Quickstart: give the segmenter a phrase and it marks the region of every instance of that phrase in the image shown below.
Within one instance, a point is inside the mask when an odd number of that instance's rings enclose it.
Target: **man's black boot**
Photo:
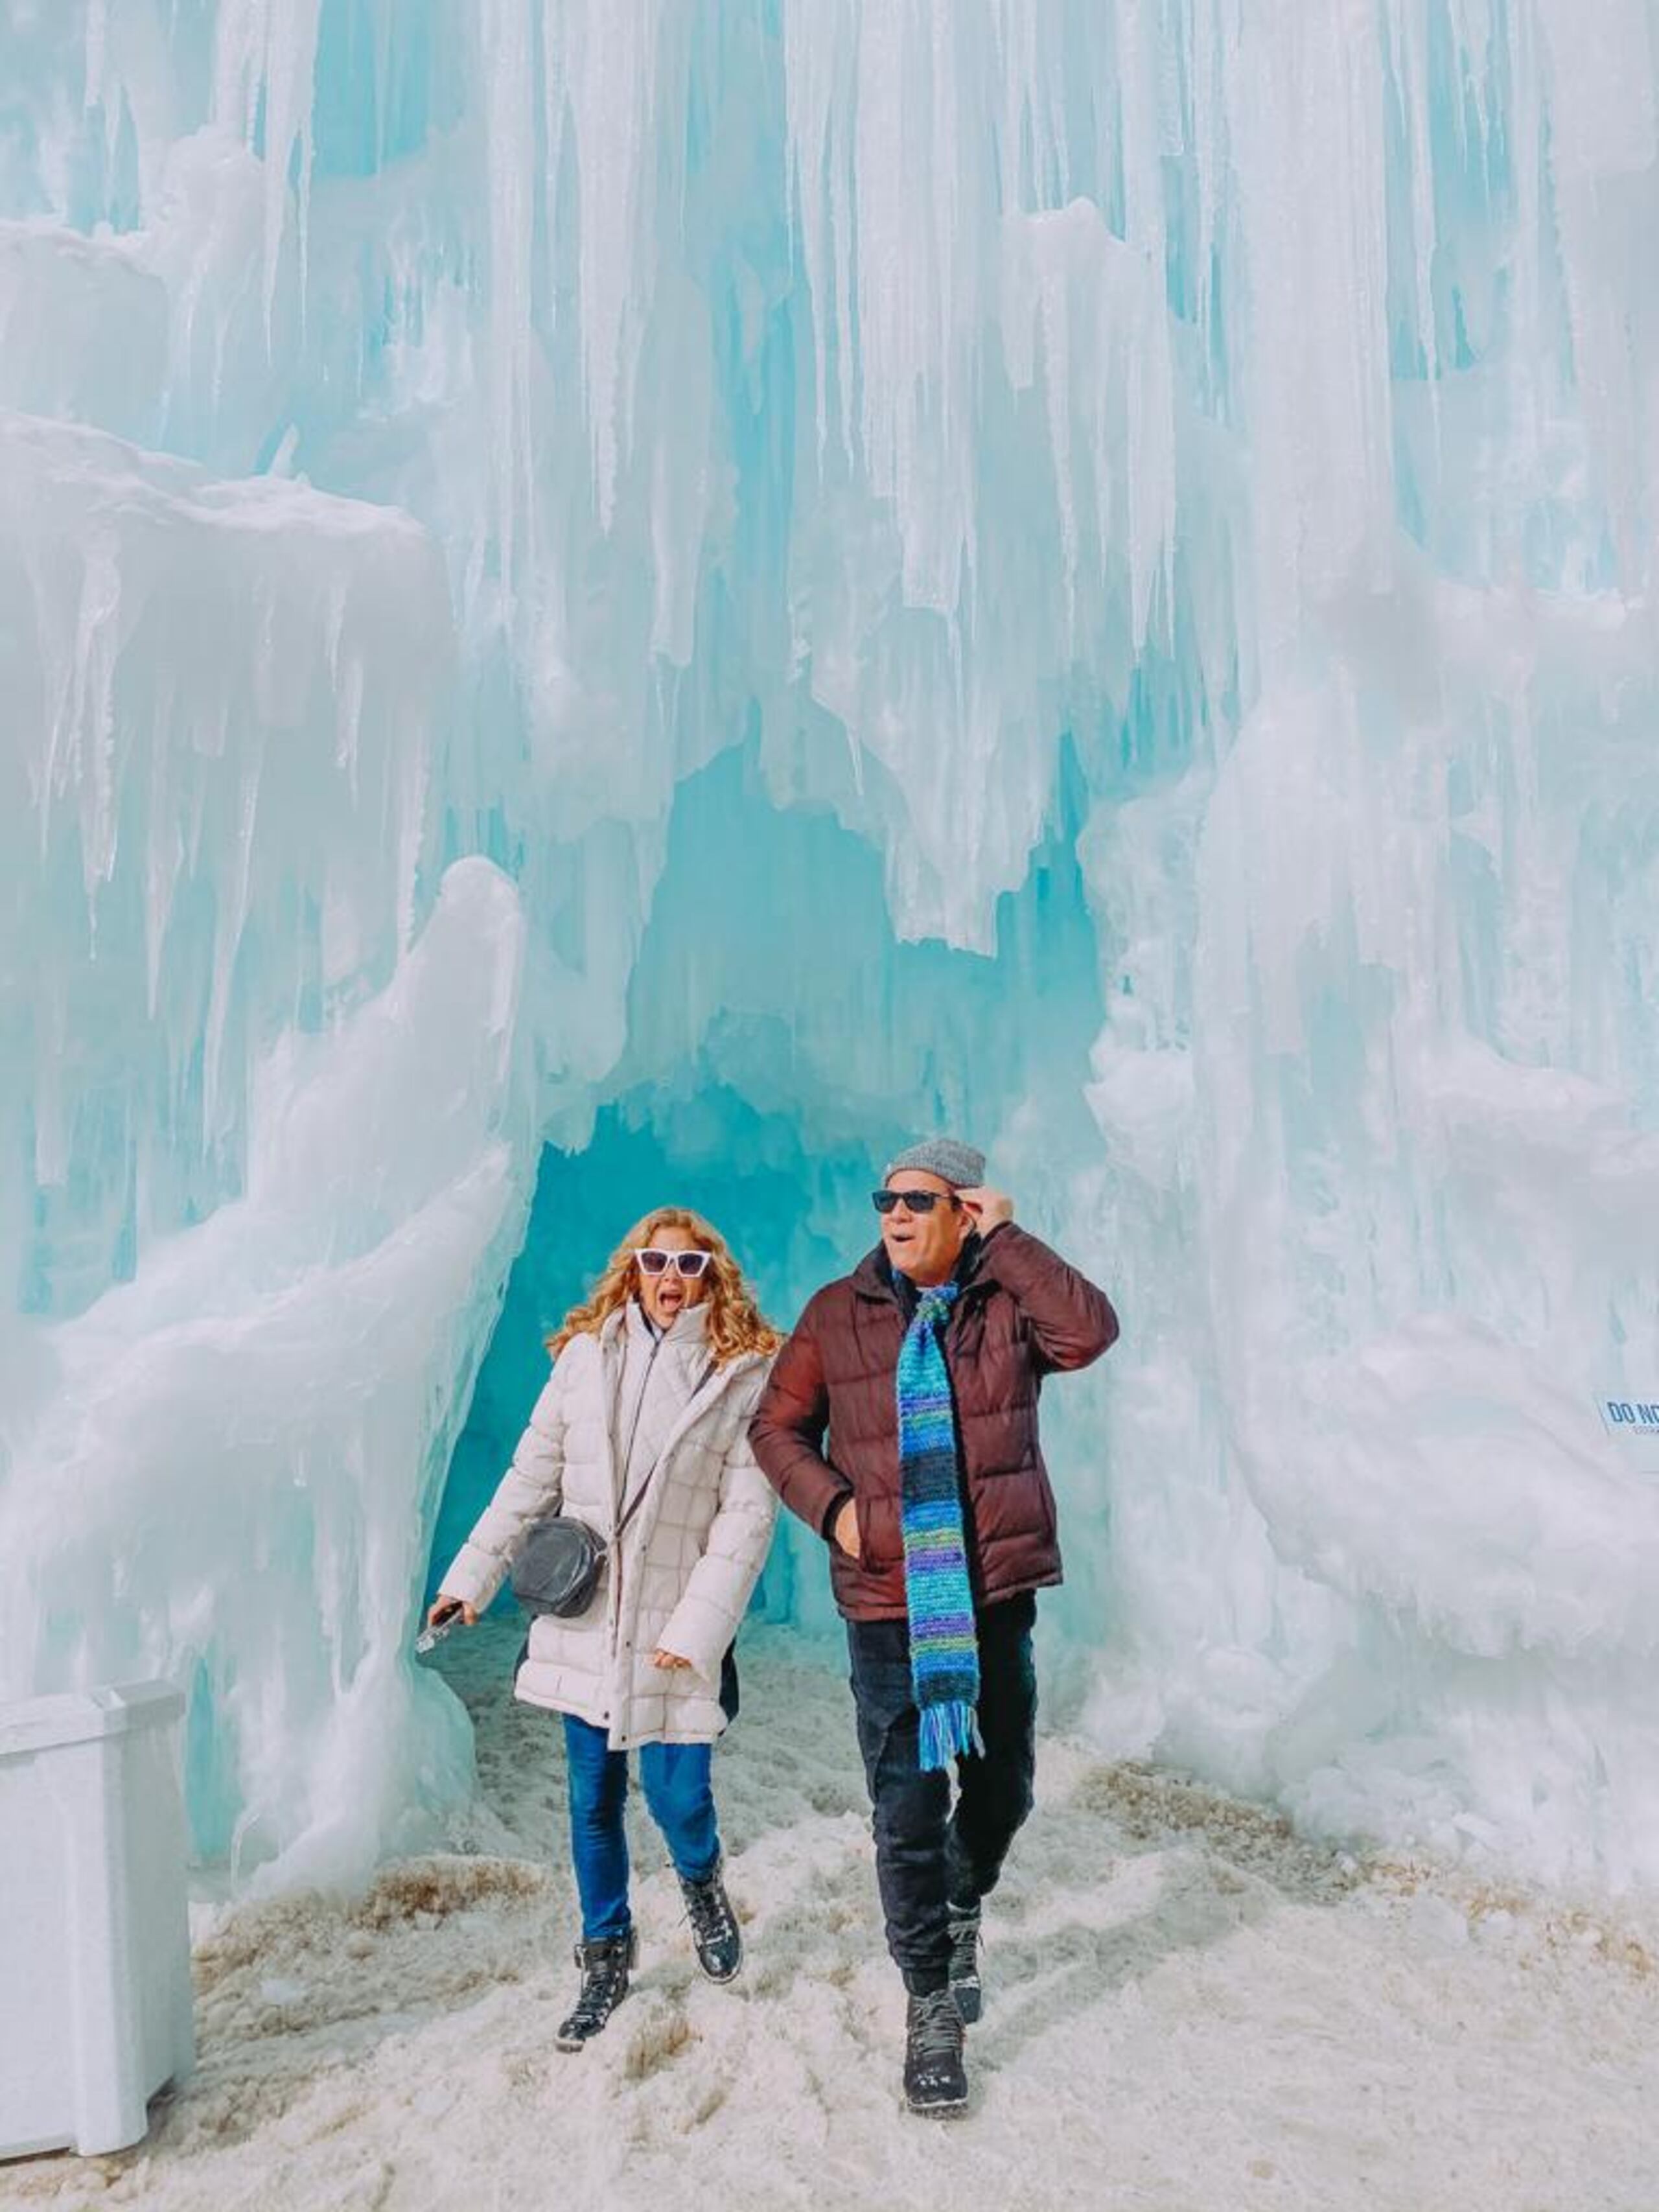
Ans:
[[[686,1903],[699,1965],[706,1977],[715,1983],[728,1983],[738,1973],[743,1956],[742,1935],[722,1881],[722,1863],[719,1860],[708,1875],[698,1881],[679,1877],[681,1890]]]
[[[908,1998],[903,2093],[909,2111],[921,2114],[947,2116],[961,2112],[967,2103],[968,2086],[963,2057],[964,2028],[955,1996],[948,1986]]]
[[[963,1906],[952,1902],[948,1905],[950,1947],[949,1971],[950,1986],[964,2026],[970,2026],[979,2021],[982,2008],[982,1989],[980,1962],[981,1905]]]
[[[578,1943],[574,1948],[574,1960],[582,1971],[583,1979],[575,2005],[556,2031],[556,2042],[558,2050],[574,2052],[603,2030],[611,2014],[629,1991],[629,1972],[637,1961],[637,1936],[632,1929],[620,1936]]]

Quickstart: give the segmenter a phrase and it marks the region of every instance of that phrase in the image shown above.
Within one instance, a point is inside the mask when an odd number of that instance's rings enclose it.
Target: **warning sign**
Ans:
[[[1659,1389],[1644,1398],[1600,1398],[1597,1402],[1604,1425],[1613,1434],[1659,1439]]]

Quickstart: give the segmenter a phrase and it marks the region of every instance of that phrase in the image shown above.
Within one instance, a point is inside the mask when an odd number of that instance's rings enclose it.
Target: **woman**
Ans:
[[[725,1889],[711,1778],[712,1747],[736,1706],[730,1648],[769,1547],[776,1499],[748,1447],[747,1427],[781,1336],[763,1320],[726,1243],[693,1212],[666,1206],[647,1215],[616,1251],[591,1298],[571,1311],[548,1345],[556,1364],[499,1488],[445,1577],[428,1618],[434,1626],[458,1612],[468,1626],[489,1605],[534,1523],[557,1510],[586,1522],[605,1539],[621,1524],[592,1602],[579,1618],[535,1617],[514,1686],[518,1698],[564,1716],[573,1856],[582,1918],[580,1993],[557,2035],[558,2048],[574,2051],[602,2029],[627,1990],[638,1950],[629,1909],[624,1819],[628,1750],[638,1747],[643,1791],[681,1881],[702,1970],[715,1982],[730,1981],[741,1966],[741,1936]]]

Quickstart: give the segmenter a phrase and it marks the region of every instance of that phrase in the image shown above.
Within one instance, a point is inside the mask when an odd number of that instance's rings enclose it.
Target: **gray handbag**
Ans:
[[[588,1524],[573,1516],[559,1515],[545,1518],[533,1527],[513,1566],[511,1579],[514,1596],[527,1613],[570,1618],[580,1615],[592,1602],[606,1555],[606,1544]]]

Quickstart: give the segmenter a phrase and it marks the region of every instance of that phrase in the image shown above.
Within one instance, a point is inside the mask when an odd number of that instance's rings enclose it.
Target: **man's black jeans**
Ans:
[[[901,1620],[847,1623],[859,1737],[872,1807],[878,1872],[890,1951],[913,1994],[945,1987],[948,1976],[950,1905],[973,1906],[995,1886],[1012,1839],[1032,1808],[1035,1755],[1036,1680],[1031,1644],[1036,1601],[1030,1593],[987,1607],[976,1617],[981,1675],[978,1717],[985,1752],[957,1761],[959,1795],[952,1813],[948,1774],[919,1769],[919,1718],[910,1673],[908,1622]]]

